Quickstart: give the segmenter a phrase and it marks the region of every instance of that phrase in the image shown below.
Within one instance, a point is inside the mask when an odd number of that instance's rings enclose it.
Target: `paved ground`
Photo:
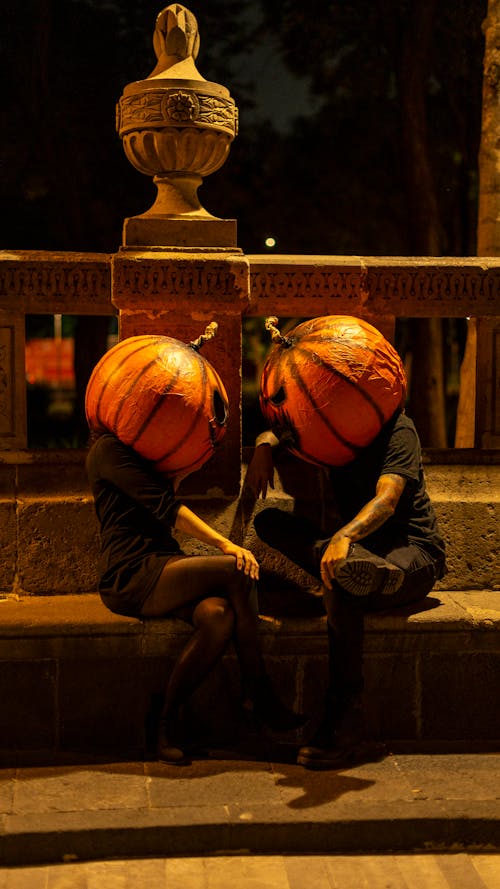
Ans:
[[[500,855],[455,853],[451,854],[432,854],[360,856],[233,856],[133,860],[69,864],[0,870],[0,889],[497,889],[500,884]]]
[[[103,859],[156,858],[244,854],[280,856],[291,855],[460,851],[472,853],[500,851],[500,753],[424,755],[387,753],[375,762],[366,762],[342,771],[312,772],[297,766],[286,751],[271,758],[229,758],[225,752],[180,768],[152,762],[105,762],[98,764],[69,763],[52,766],[0,770],[0,867],[42,865]]]

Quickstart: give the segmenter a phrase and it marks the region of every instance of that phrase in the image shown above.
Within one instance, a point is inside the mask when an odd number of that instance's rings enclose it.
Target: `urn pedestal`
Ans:
[[[234,250],[236,246],[236,220],[216,218],[201,205],[197,191],[205,177],[219,169],[223,165],[237,131],[237,108],[227,88],[201,78],[194,63],[199,45],[196,18],[178,3],[164,9],[158,17],[153,41],[158,60],[157,67],[147,79],[131,83],[125,87],[117,107],[117,127],[127,158],[141,172],[152,177],[157,189],[157,197],[151,208],[144,213],[124,220],[123,249],[199,249]]]

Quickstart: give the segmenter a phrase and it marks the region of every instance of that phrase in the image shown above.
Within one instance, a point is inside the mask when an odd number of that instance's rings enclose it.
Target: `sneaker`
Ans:
[[[328,769],[339,768],[355,761],[361,749],[363,738],[363,726],[361,702],[360,694],[345,702],[329,703],[324,719],[307,744],[298,749],[297,763],[311,769]]]
[[[356,596],[366,596],[380,591],[383,595],[392,595],[400,588],[404,579],[404,572],[397,566],[355,544],[347,558],[338,560],[335,570],[335,579],[349,593]]]

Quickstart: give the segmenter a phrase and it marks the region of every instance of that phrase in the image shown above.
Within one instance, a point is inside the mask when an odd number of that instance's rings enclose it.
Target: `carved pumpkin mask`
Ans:
[[[206,336],[188,345],[168,336],[143,335],[131,337],[120,342],[106,353],[94,369],[87,386],[85,407],[88,424],[92,430],[112,432],[125,444],[153,463],[156,470],[169,477],[186,475],[200,468],[213,454],[216,447],[225,434],[229,410],[226,391],[220,378],[213,367],[197,350]]]
[[[365,321],[349,316],[326,316],[312,319],[300,324],[284,337],[274,328],[275,344],[264,366],[261,379],[260,403],[263,414],[271,428],[284,439],[290,451],[309,462],[327,466],[341,466],[351,461],[360,451],[374,440],[382,427],[396,411],[404,406],[406,391],[406,377],[400,357],[394,348],[377,329]],[[266,320],[266,327],[272,330],[277,319]]]

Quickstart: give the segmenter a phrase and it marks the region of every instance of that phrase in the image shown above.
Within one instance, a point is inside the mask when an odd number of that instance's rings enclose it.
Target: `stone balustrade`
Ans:
[[[225,453],[199,474],[201,488],[222,487],[226,494],[237,494],[240,482],[241,444],[241,329],[244,316],[308,317],[331,314],[349,314],[365,318],[392,338],[396,317],[471,317],[477,319],[478,341],[476,422],[475,447],[487,449],[500,448],[500,408],[498,370],[500,366],[500,257],[430,258],[246,255],[236,248],[233,252],[210,250],[187,252],[166,249],[122,250],[115,254],[64,253],[35,251],[0,251],[0,451],[26,449],[25,315],[29,314],[106,315],[119,314],[120,338],[143,333],[160,333],[188,341],[198,336],[207,321],[216,320],[220,326],[217,338],[203,351],[226,383],[231,409]]]

